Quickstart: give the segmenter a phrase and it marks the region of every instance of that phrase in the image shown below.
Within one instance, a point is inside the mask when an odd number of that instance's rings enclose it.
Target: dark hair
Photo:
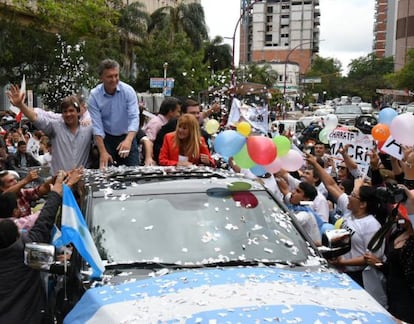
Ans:
[[[304,197],[308,198],[311,202],[312,201],[316,198],[317,194],[317,189],[312,185],[306,182],[300,182],[298,186],[304,193]]]
[[[352,193],[354,186],[354,180],[353,180],[346,178],[341,181],[341,185],[344,187],[344,192],[348,195],[350,195]]]
[[[16,207],[17,209],[17,197],[15,193],[10,192],[6,192],[1,194],[0,195],[0,209],[1,211],[0,218],[9,218],[13,216],[13,212]]]
[[[26,142],[21,140],[20,142],[19,140],[17,146],[19,147],[24,145],[28,145],[27,144]]]
[[[12,220],[6,219],[0,221],[0,249],[6,248],[15,242],[19,234],[18,235],[18,230],[17,226]]]
[[[179,106],[181,105],[179,99],[178,99],[174,97],[166,97],[162,102],[159,110],[159,114],[166,116],[170,111],[174,111],[177,109],[177,105]]]
[[[62,99],[60,106],[60,112],[63,112],[68,108],[72,106],[75,108],[76,108],[77,112],[80,112],[80,104],[78,98],[74,95],[70,95],[72,96],[68,96]]]
[[[376,215],[379,209],[379,203],[378,199],[376,195],[376,188],[372,186],[361,186],[359,189],[359,193],[358,193],[360,201],[362,202],[366,202],[367,205],[366,210],[368,214]]]
[[[196,100],[189,98],[183,102],[181,106],[181,110],[182,114],[188,113],[187,112],[187,108],[191,106],[199,106],[199,104]]]
[[[103,72],[108,69],[114,69],[114,68],[119,70],[119,66],[120,67],[118,62],[112,59],[103,59],[105,60],[101,61],[98,67],[98,75],[101,76],[102,76]]]

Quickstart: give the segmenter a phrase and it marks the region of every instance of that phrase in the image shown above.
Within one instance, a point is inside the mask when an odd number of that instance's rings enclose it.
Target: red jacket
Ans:
[[[179,158],[179,152],[178,147],[176,147],[174,142],[175,138],[175,132],[171,132],[166,134],[164,138],[162,146],[160,150],[159,157],[159,164],[163,166],[173,166],[177,165]],[[210,166],[215,167],[215,162],[211,155],[203,137],[201,137],[200,150],[200,154],[204,154],[208,155],[210,162]],[[200,157],[194,158],[189,158],[189,162],[193,163],[193,164],[197,165],[201,164]]]

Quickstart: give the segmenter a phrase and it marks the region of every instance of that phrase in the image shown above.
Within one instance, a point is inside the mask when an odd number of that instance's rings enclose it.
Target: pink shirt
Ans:
[[[157,135],[157,134],[163,125],[165,125],[168,121],[168,120],[164,115],[158,114],[158,115],[148,121],[148,122],[143,128],[143,130],[151,141],[154,142]]]

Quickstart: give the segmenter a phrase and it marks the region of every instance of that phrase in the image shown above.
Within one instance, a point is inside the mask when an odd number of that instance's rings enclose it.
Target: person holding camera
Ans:
[[[365,262],[369,265],[382,271],[386,277],[386,290],[388,301],[388,311],[398,319],[408,323],[414,323],[414,309],[412,305],[414,298],[414,232],[413,227],[414,217],[413,213],[409,214],[406,207],[401,204],[397,204],[393,210],[396,216],[392,215],[394,223],[387,240],[385,255],[387,260],[384,262],[373,254],[368,252],[364,254]],[[411,204],[414,202],[414,196],[404,185],[404,189],[408,197],[407,201]]]

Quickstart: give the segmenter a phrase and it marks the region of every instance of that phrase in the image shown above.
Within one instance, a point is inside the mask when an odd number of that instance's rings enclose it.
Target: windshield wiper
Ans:
[[[106,264],[105,267],[106,270],[115,269],[128,269],[132,268],[147,269],[156,269],[169,268],[173,269],[188,268],[201,268],[200,264],[188,264],[170,263],[150,261],[140,261],[142,262],[138,262],[116,263],[117,262]]]
[[[283,265],[291,267],[302,266],[303,266],[303,262],[296,262],[281,260],[270,260],[272,261],[266,260],[268,261],[260,260],[230,260],[228,261],[220,261],[209,263],[205,263],[204,262],[203,267],[221,267],[244,266],[259,266],[263,265],[266,266]]]
[[[106,270],[110,270],[112,269],[116,270],[136,268],[141,269],[161,269],[165,268],[172,269],[188,269],[222,267],[252,266],[270,266],[281,265],[290,267],[303,266],[303,263],[298,261],[274,260],[269,261],[259,260],[225,260],[221,261],[218,261],[206,263],[199,263],[199,262],[191,264],[189,263],[184,264],[174,263],[157,262],[151,261],[138,262],[120,263],[110,263],[105,266]]]

